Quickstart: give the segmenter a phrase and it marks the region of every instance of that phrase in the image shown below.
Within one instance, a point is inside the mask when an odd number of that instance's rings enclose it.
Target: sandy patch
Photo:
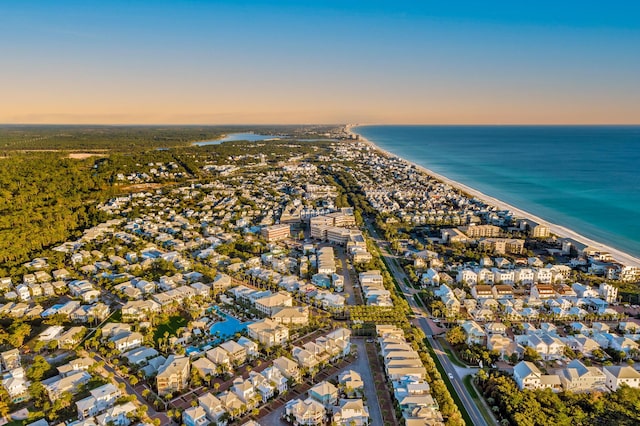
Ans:
[[[101,156],[106,156],[106,154],[96,153],[70,153],[68,157],[71,159],[78,159],[80,160],[89,158],[93,156],[98,156],[103,157]]]

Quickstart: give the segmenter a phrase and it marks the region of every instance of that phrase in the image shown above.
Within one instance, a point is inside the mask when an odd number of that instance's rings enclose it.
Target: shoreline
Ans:
[[[552,223],[526,211],[509,204],[498,199],[485,194],[480,191],[435,172],[425,167],[405,159],[380,147],[360,134],[352,130],[359,125],[353,125],[349,124],[345,126],[345,132],[350,135],[359,136],[358,141],[368,145],[372,148],[386,155],[399,158],[403,161],[414,166],[422,172],[461,191],[471,195],[483,201],[489,205],[496,207],[502,210],[510,210],[516,217],[529,219],[548,226],[551,233],[561,238],[570,238],[594,248],[607,252],[612,256],[615,261],[626,266],[631,266],[640,267],[640,259],[637,258],[623,251],[596,241],[582,235],[564,226]]]

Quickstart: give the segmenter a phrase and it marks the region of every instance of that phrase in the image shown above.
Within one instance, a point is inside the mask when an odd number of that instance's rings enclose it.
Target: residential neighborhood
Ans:
[[[496,422],[498,413],[486,409],[487,402],[474,402],[476,413],[458,398],[479,384],[453,391],[444,384],[458,380],[450,371],[452,359],[465,366],[459,381],[489,371],[506,375],[519,389],[607,393],[640,386],[640,374],[633,361],[640,361],[638,307],[624,302],[619,291],[621,283],[638,281],[640,272],[586,246],[551,235],[548,227],[494,208],[429,176],[405,161],[374,150],[370,145],[353,139],[348,143],[329,142],[315,146],[291,142],[275,157],[279,168],[265,165],[265,154],[238,153],[195,161],[206,180],[185,182],[172,163],[141,167],[137,173],[116,176],[118,181],[164,184],[116,196],[94,206],[106,219],[84,230],[81,235],[52,247],[47,257],[36,257],[0,280],[0,298],[2,386],[7,395],[4,412],[27,424],[104,425],[401,425],[464,425]],[[438,343],[446,346],[442,360],[433,350]]]

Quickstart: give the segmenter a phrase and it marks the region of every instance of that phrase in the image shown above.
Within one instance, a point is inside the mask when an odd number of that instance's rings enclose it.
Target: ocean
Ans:
[[[640,126],[359,126],[353,130],[385,150],[551,222],[573,230],[592,239],[640,258]]]

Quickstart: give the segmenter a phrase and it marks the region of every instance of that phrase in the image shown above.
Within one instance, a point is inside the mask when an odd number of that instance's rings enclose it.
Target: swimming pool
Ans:
[[[253,322],[242,322],[236,318],[220,311],[216,306],[215,310],[218,315],[224,318],[224,320],[215,323],[209,330],[210,334],[224,340],[234,337],[236,333],[246,331],[248,325]]]

